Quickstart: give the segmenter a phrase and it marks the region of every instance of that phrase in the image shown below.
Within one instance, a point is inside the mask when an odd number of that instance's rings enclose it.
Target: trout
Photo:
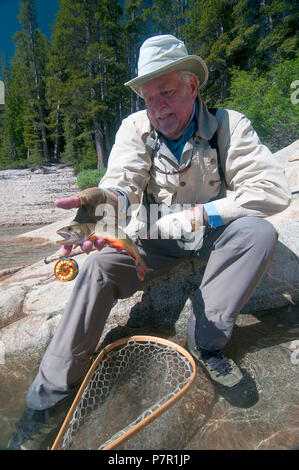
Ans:
[[[137,247],[133,240],[122,230],[118,226],[104,224],[103,222],[99,222],[95,223],[76,223],[60,228],[56,233],[64,239],[56,242],[57,244],[64,245],[80,245],[87,240],[95,241],[97,239],[101,238],[105,240],[106,244],[118,250],[124,250],[134,259],[138,276],[141,281],[143,281],[146,274],[149,270],[140,255]]]

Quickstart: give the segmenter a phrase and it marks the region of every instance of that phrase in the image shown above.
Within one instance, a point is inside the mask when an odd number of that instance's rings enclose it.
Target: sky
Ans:
[[[20,30],[20,25],[17,18],[19,11],[19,6],[20,0],[0,0],[0,55],[4,54],[8,63],[13,56],[15,47],[12,38],[16,31]],[[59,8],[58,0],[35,0],[35,4],[37,12],[37,19],[40,30],[50,39],[51,33],[50,25],[54,25],[56,14]]]

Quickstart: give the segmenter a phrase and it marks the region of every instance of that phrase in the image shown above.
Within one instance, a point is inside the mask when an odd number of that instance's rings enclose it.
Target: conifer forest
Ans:
[[[296,0],[61,0],[50,39],[40,32],[34,0],[21,0],[18,18],[21,27],[14,35],[15,53],[9,65],[0,55],[0,77],[5,85],[5,106],[0,106],[0,169],[21,168],[50,163],[63,163],[73,165],[76,171],[89,168],[105,168],[116,132],[122,120],[131,113],[144,108],[144,101],[123,84],[137,75],[137,65],[139,49],[143,41],[152,35],[173,34],[184,41],[189,53],[200,55],[207,63],[209,70],[209,81],[200,94],[210,107],[224,107],[240,111],[250,118],[261,139],[274,152],[288,145],[298,138],[299,76],[297,39],[298,5]]]

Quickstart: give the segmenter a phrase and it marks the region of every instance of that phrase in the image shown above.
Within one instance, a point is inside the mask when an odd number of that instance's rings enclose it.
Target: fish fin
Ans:
[[[149,269],[146,265],[142,259],[136,264],[136,266],[137,274],[140,280],[143,281],[144,281],[146,275],[149,271]]]
[[[93,241],[97,239],[97,237],[95,235],[95,231],[93,231],[87,238],[86,240],[90,240]]]

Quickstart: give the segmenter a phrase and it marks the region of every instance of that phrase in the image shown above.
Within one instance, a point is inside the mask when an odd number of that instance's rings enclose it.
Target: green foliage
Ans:
[[[95,170],[90,169],[86,170],[83,170],[79,172],[77,176],[76,183],[79,189],[83,190],[84,189],[97,186],[104,175],[106,171],[106,169],[101,169]]]
[[[72,138],[76,139],[79,147],[93,146],[96,148],[98,165],[103,167],[108,157],[120,119],[118,102],[124,94],[123,86],[125,68],[124,63],[122,39],[122,32],[117,25],[122,11],[117,0],[87,0],[83,2],[79,0],[61,0],[53,31],[48,68],[49,74],[47,81],[47,98],[56,108],[59,103],[59,115],[54,112],[49,117],[50,127],[57,134],[59,126],[59,121],[68,120],[73,129]],[[78,166],[83,152],[72,153]],[[68,149],[64,153],[64,159],[70,153]]]
[[[122,84],[136,75],[139,48],[145,39],[155,34],[173,34],[184,40],[190,53],[202,56],[209,66],[209,81],[201,94],[209,106],[230,106],[248,115],[263,141],[276,151],[297,138],[298,107],[290,102],[290,83],[299,78],[296,52],[298,43],[296,2],[286,0],[61,0],[50,41],[39,31],[34,0],[21,0],[19,16],[20,30],[15,33],[15,53],[10,68],[0,62],[0,76],[5,83],[6,101],[4,109],[0,109],[0,168],[26,167],[51,161],[68,163],[74,166],[76,172],[86,169],[105,168],[115,135],[123,117],[144,107],[144,101]]]
[[[70,119],[66,117],[63,122],[63,126],[64,134],[63,132],[65,143],[64,150],[61,155],[61,162],[72,165],[76,163],[78,152],[78,145],[76,141],[76,137],[74,127]]]
[[[262,74],[255,69],[251,72],[247,72],[243,70],[233,69],[231,75],[230,97],[224,103],[226,107],[240,111],[252,120],[253,125],[262,140],[272,151],[276,151],[290,144],[298,138],[298,133],[299,111],[298,106],[292,103],[291,98],[292,90],[291,85],[296,79],[298,71],[299,59],[294,60],[287,60],[275,65],[266,73]]]
[[[90,146],[89,146],[83,154],[80,160],[76,162],[74,170],[76,174],[83,170],[91,170],[96,168],[98,163],[97,159],[97,155],[94,149]]]
[[[230,72],[233,67],[250,72],[255,68],[262,73],[268,72],[274,65],[286,60],[295,59],[297,42],[296,23],[296,4],[290,0],[234,0],[193,0],[189,6],[190,22],[181,28],[180,32],[186,40],[190,52],[201,55],[208,64],[210,79],[202,95],[210,106],[215,105],[217,101],[224,101],[230,93]]]

